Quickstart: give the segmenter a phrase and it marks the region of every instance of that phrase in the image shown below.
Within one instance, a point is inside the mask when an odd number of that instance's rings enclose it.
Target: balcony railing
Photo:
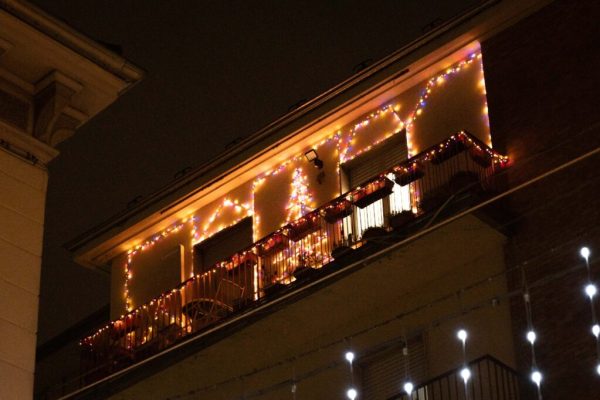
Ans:
[[[524,381],[515,370],[489,355],[486,355],[469,363],[470,377],[466,385],[458,370],[451,371],[415,386],[410,396],[405,393],[398,394],[386,400],[521,400],[530,399],[533,393],[531,384]]]
[[[147,357],[214,325],[256,303],[268,301],[279,292],[293,289],[319,275],[325,274],[351,254],[358,255],[373,244],[372,237],[384,234],[406,235],[431,219],[432,212],[451,208],[449,200],[466,195],[484,195],[494,189],[494,173],[507,165],[507,158],[494,151],[466,132],[459,132],[443,142],[376,176],[359,186],[262,239],[246,249],[217,264],[210,270],[194,276],[170,291],[159,296],[82,340],[82,362],[86,382],[91,382]],[[382,226],[359,232],[360,219],[369,218],[358,211],[389,196],[396,186],[410,187],[410,210],[387,216]]]

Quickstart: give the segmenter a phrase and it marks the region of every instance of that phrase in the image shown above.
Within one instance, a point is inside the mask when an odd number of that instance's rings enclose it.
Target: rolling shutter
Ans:
[[[405,131],[403,131],[382,142],[367,152],[342,165],[343,169],[348,176],[349,180],[350,188],[356,187],[369,179],[390,168],[406,160],[408,156]]]
[[[362,378],[362,391],[364,400],[386,400],[392,398],[402,392],[402,388],[405,378],[405,361],[403,353],[403,344],[399,344],[394,347],[388,348],[379,352],[372,357],[360,363]],[[409,340],[409,358],[410,362],[409,373],[410,378],[415,384],[426,381],[427,375],[427,362],[422,335]]]

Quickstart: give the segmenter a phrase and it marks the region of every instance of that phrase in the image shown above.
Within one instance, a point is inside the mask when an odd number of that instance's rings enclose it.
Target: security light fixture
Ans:
[[[308,161],[313,163],[315,167],[319,168],[317,169],[322,169],[324,164],[322,160],[320,159],[319,158],[317,153],[315,149],[309,149],[305,154],[305,156]]]

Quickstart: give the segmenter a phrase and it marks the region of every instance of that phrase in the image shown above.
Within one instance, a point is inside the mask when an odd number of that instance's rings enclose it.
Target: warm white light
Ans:
[[[464,345],[468,336],[467,331],[463,329],[462,329],[458,331],[457,334],[458,339],[462,341]]]
[[[464,367],[460,372],[460,375],[463,379],[466,385],[471,376],[471,372],[468,367]]]
[[[596,371],[599,376],[600,374],[600,363],[599,363],[596,368]]]
[[[526,336],[528,341],[533,345],[535,342],[537,337],[535,332],[533,330],[529,330],[531,331],[527,332],[527,336]]]
[[[597,339],[600,335],[600,326],[598,324],[594,324],[592,327],[592,332],[593,334]]]
[[[584,259],[588,260],[591,253],[588,247],[582,247],[580,250],[580,254]]]
[[[414,385],[410,382],[406,382],[403,387],[406,393],[410,396],[414,388]]]
[[[597,293],[597,289],[595,285],[593,284],[589,284],[585,287],[585,291],[588,296],[591,300]]]
[[[345,353],[345,358],[351,365],[355,357],[354,353],[350,351],[349,351]]]
[[[352,388],[350,388],[347,392],[347,397],[351,400],[352,400],[356,399],[358,394],[356,389]]]
[[[541,383],[542,379],[542,374],[538,371],[536,370],[532,372],[531,376],[531,380],[539,387]]]

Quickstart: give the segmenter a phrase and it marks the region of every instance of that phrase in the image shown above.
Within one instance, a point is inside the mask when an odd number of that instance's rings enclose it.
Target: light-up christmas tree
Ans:
[[[302,168],[296,168],[294,171],[291,187],[290,197],[286,207],[287,213],[286,218],[286,222],[294,221],[313,209],[313,200],[309,190],[307,179],[306,175],[303,172]]]

